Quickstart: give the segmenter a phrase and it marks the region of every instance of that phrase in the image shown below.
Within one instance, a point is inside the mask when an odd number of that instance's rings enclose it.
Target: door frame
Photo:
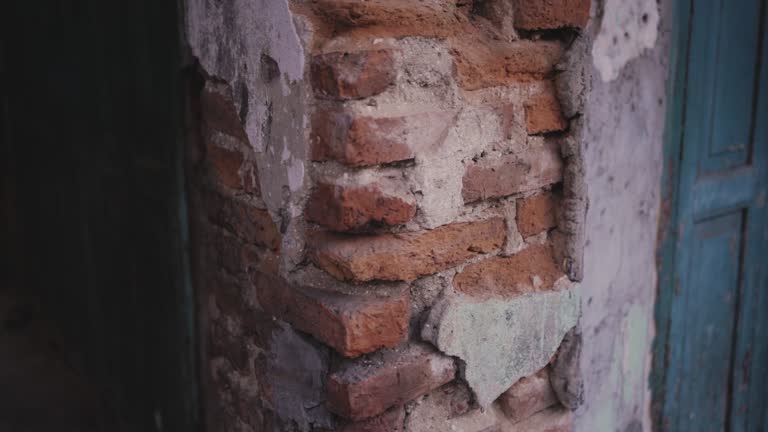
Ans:
[[[665,117],[661,195],[661,208],[657,236],[657,296],[655,304],[656,333],[652,347],[652,365],[650,376],[652,431],[668,431],[665,412],[668,402],[667,397],[672,394],[672,384],[669,379],[671,347],[676,341],[672,340],[670,331],[674,301],[680,289],[677,261],[680,250],[678,246],[681,233],[680,229],[679,200],[683,159],[683,150],[691,34],[691,22],[693,14],[693,0],[672,0],[672,5],[670,48],[669,66],[666,93],[668,102]],[[763,80],[758,90],[761,98],[768,99],[766,73],[768,62],[766,46],[761,46],[759,78]],[[763,0],[761,23],[764,32],[768,21],[768,1]],[[768,329],[763,323],[756,334],[756,340],[768,338]],[[767,99],[756,104],[758,118],[768,105]],[[763,422],[768,429],[768,414],[764,414]],[[754,145],[761,145],[757,132]],[[755,123],[756,130],[764,130],[767,126],[758,127]],[[768,39],[762,34],[763,45]],[[764,175],[768,167],[760,170]]]

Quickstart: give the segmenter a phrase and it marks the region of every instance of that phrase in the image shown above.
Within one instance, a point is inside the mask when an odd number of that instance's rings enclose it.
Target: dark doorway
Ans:
[[[193,332],[193,303],[186,260],[187,234],[181,153],[183,132],[180,37],[176,2],[142,0],[123,2],[49,0],[8,2],[0,6],[0,75],[2,111],[0,117],[0,198],[2,273],[0,284],[0,431],[195,431],[197,420]]]

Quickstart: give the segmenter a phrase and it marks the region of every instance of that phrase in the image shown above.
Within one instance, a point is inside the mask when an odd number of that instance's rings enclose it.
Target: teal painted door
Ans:
[[[768,42],[766,38],[766,0],[689,0],[677,2],[670,95],[671,99],[667,125],[664,210],[660,255],[660,283],[653,379],[655,424],[657,431],[693,431],[768,432],[768,252],[768,64]]]

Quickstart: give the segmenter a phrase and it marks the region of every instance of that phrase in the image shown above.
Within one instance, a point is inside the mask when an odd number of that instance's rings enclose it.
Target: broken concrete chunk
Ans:
[[[582,343],[582,336],[577,326],[566,334],[551,365],[550,382],[557,397],[562,405],[571,410],[576,410],[583,402],[584,396],[583,379],[581,373],[580,362]]]
[[[479,406],[487,407],[507,389],[521,378],[535,373],[548,364],[567,332],[576,325],[580,312],[580,299],[578,285],[564,290],[562,287],[571,284],[564,276],[555,285],[561,289],[546,292],[530,293],[512,297],[491,297],[479,298],[459,293],[448,293],[433,308],[422,330],[422,339],[429,341],[446,354],[457,357],[465,363],[464,378],[474,393]]]

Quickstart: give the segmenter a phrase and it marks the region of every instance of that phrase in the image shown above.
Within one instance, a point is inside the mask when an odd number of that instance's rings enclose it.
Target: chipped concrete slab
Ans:
[[[556,284],[557,290],[508,298],[496,297],[482,300],[454,292],[444,296],[432,310],[422,330],[422,338],[429,341],[446,354],[457,357],[464,362],[463,375],[473,392],[479,405],[485,408],[520,378],[534,374],[548,363],[557,350],[566,333],[577,324],[580,312],[580,298],[578,285],[573,285],[564,276]]]

